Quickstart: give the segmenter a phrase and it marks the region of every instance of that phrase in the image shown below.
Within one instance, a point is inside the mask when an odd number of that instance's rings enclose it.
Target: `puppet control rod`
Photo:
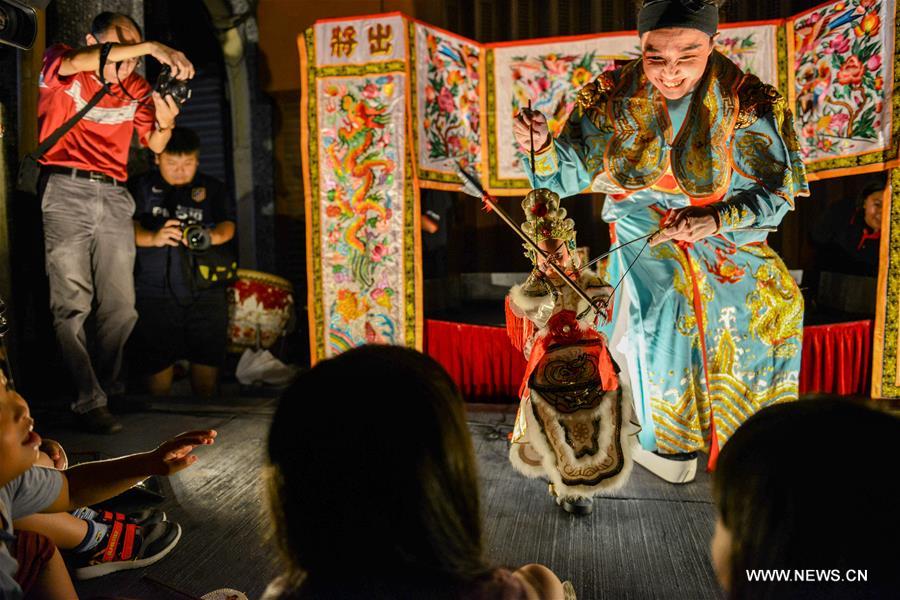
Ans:
[[[476,179],[472,176],[457,162],[456,164],[461,178],[473,188],[479,192],[483,201],[532,249],[540,256],[544,258],[547,264],[584,300],[593,308],[595,313],[599,313],[606,308],[606,302],[601,298],[593,299],[574,281],[564,271],[555,261],[551,260],[545,251],[539,247],[535,241],[522,231],[521,227],[513,221],[505,211],[496,203],[494,198],[483,189]]]
[[[530,247],[549,264],[554,271],[583,299],[593,308],[595,313],[599,313],[606,308],[607,303],[600,298],[592,299],[576,282],[572,280],[556,262],[550,259],[546,253],[526,234],[520,228],[496,202],[494,198],[483,189],[478,181],[461,166],[458,160],[456,164],[461,179],[467,184],[463,187],[471,191],[472,195],[480,196],[483,201]],[[643,235],[613,248],[597,257],[579,269],[579,272],[603,259],[628,245],[651,237],[660,232],[662,228],[653,232]],[[767,227],[748,227],[731,230],[731,233],[747,233],[774,232],[777,228]]]
[[[456,160],[456,165],[461,179],[465,182],[464,188],[469,188],[474,195],[480,195],[481,199],[538,255],[542,257],[545,261],[562,279],[579,296],[598,314],[607,307],[607,301],[603,297],[595,299],[588,295],[576,282],[571,279],[559,265],[548,256],[546,252],[515,223],[495,201],[493,197],[481,186],[479,181],[465,170],[460,162]],[[531,146],[530,151],[531,166],[534,171],[535,160],[533,129],[530,133]],[[529,99],[527,110],[531,111],[531,100]]]
[[[564,270],[541,249],[534,240],[529,237],[497,204],[494,199],[481,185],[477,178],[465,170],[459,160],[455,161],[459,176],[464,183],[463,190],[472,195],[478,197],[506,223],[522,240],[549,264],[554,271],[598,314],[607,308],[608,299],[600,298],[592,298],[573,280],[566,274]],[[580,268],[579,272],[626,246],[640,240],[650,238],[660,232],[661,229],[636,238],[618,246],[599,256]],[[773,232],[776,228],[758,227],[750,227],[733,230],[735,232]],[[530,160],[533,173],[535,169],[535,157],[533,131],[530,127]],[[531,101],[529,100],[527,110],[531,112]]]

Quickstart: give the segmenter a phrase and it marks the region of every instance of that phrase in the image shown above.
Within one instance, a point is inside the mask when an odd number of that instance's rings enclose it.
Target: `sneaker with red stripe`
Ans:
[[[181,527],[176,523],[164,521],[141,527],[131,523],[116,520],[110,527],[105,538],[92,552],[86,553],[80,559],[74,570],[75,576],[81,580],[91,579],[119,571],[146,567],[155,563],[168,554],[177,544],[181,536]]]
[[[140,511],[132,512],[127,514],[105,510],[100,510],[94,520],[103,523],[111,525],[118,521],[143,527],[159,522],[166,521],[166,515],[164,511],[151,509],[146,509]]]

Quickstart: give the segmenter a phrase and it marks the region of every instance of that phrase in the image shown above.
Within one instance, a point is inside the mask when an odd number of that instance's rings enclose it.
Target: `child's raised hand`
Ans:
[[[195,463],[199,457],[190,453],[197,446],[213,444],[218,432],[214,430],[197,430],[183,433],[170,440],[165,442],[148,454],[148,470],[151,475],[171,475],[178,472]]]
[[[39,449],[39,451],[47,456],[52,464],[52,467],[60,470],[64,470],[68,468],[68,461],[67,456],[62,446],[57,441],[50,439],[43,439]]]

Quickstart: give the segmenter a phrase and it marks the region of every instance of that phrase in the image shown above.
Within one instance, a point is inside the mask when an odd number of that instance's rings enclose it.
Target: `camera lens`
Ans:
[[[206,229],[199,225],[195,225],[191,224],[184,231],[184,237],[186,244],[191,251],[199,252],[207,250],[211,245],[211,239]]]
[[[0,32],[5,32],[10,24],[12,20],[12,15],[6,10],[7,9],[0,4]]]
[[[21,49],[29,49],[33,45],[37,30],[37,18],[34,8],[5,0],[0,0],[0,43],[8,44]]]

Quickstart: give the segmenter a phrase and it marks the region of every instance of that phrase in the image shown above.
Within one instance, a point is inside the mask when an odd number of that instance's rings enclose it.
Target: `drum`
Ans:
[[[237,269],[237,279],[228,287],[229,335],[229,351],[240,352],[247,348],[270,348],[285,331],[293,312],[293,287],[289,281],[271,274],[245,269]]]

